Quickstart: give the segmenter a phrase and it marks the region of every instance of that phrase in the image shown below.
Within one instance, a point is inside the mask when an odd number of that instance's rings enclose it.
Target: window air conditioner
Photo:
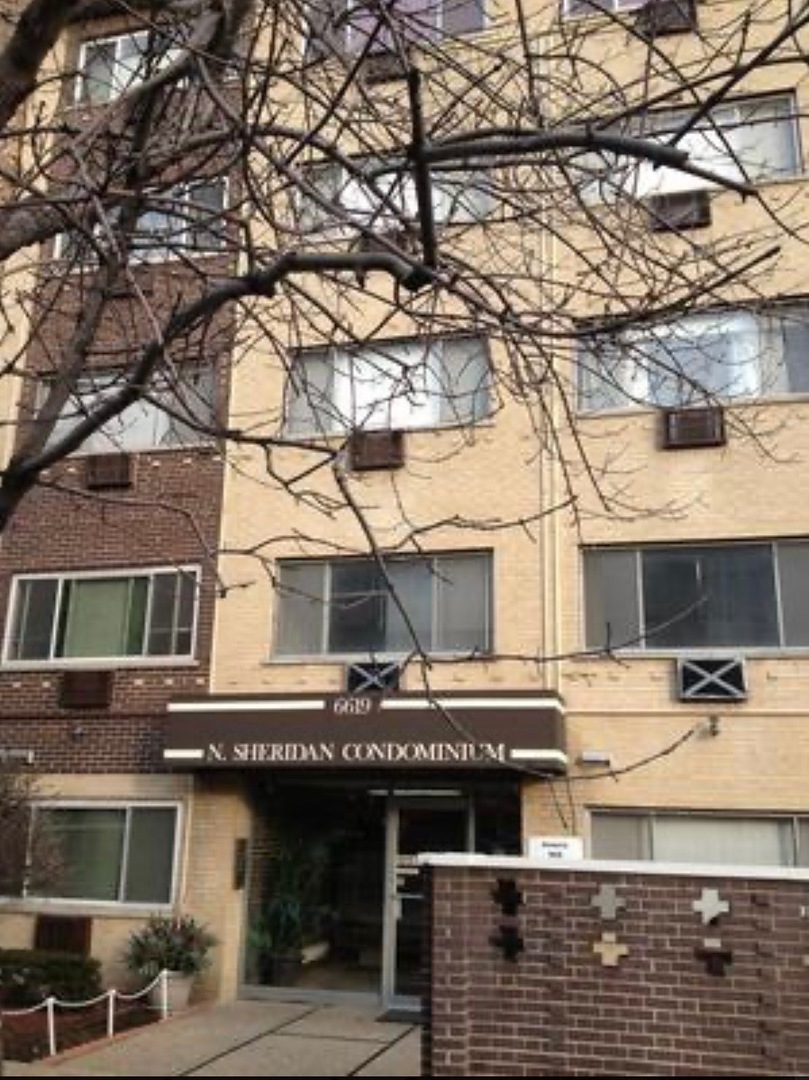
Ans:
[[[679,449],[722,446],[727,442],[723,408],[717,405],[710,406],[664,409],[662,413],[663,425],[662,444],[665,449]]]
[[[132,476],[133,472],[131,455],[124,453],[88,455],[85,460],[85,484],[88,489],[93,490],[115,488],[126,488],[132,486]]]
[[[676,682],[678,699],[682,701],[723,701],[730,702],[747,700],[746,674],[744,660],[739,657],[720,657],[718,658],[679,658],[676,663]]]
[[[346,673],[346,689],[349,694],[358,695],[373,693],[385,693],[399,689],[401,670],[400,664],[395,661],[390,662],[362,662],[348,665]]]
[[[76,670],[62,673],[59,689],[59,705],[63,708],[72,708],[105,709],[110,706],[113,686],[113,672],[109,670],[94,671]]]
[[[358,431],[353,433],[348,440],[349,466],[353,471],[365,471],[401,468],[404,464],[404,432],[384,430],[382,431]]]
[[[696,0],[649,0],[638,12],[635,24],[636,31],[644,38],[649,38],[693,31],[698,28]]]
[[[709,192],[702,190],[657,195],[646,198],[645,205],[648,212],[648,222],[650,230],[656,232],[677,232],[689,229],[709,226],[711,222],[711,204]]]

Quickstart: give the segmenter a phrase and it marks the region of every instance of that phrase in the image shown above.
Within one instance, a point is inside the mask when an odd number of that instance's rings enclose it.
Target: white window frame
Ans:
[[[125,43],[148,42],[150,30],[104,35],[87,39],[80,45],[77,73],[74,90],[74,100],[76,104],[88,107],[102,106],[115,100],[144,81],[141,73],[128,71],[123,66],[122,50]],[[112,73],[112,80],[108,88],[108,96],[95,100],[90,96],[85,96],[85,90],[88,82],[87,69],[87,53],[93,47],[115,43],[115,58]],[[162,55],[156,71],[168,66],[181,54],[181,48],[178,44],[166,50]],[[138,53],[143,57],[146,49],[140,48]]]
[[[281,653],[277,647],[280,639],[281,609],[284,591],[279,591],[274,613],[272,661],[281,663],[320,662],[338,662],[368,660],[368,650],[357,652],[329,651],[332,599],[332,572],[335,564],[348,563],[351,559],[279,559],[279,569],[284,565],[318,565],[323,571],[323,597],[320,631],[320,651],[308,653]],[[486,604],[482,631],[488,646],[475,657],[485,660],[491,656],[494,646],[494,564],[491,550],[442,552],[424,556],[398,556],[386,562],[411,562],[428,561],[432,564],[431,573],[431,639],[435,639],[437,633],[439,584],[441,576],[440,561],[454,558],[477,557],[485,575]],[[425,652],[432,656],[469,656],[469,650],[452,650],[432,648],[432,642],[419,642]],[[373,653],[374,660],[401,659],[413,652],[411,648],[405,651],[385,649]],[[390,593],[386,593],[389,602],[394,603]],[[400,598],[406,606],[406,598]]]
[[[12,579],[3,645],[2,666],[8,670],[24,670],[76,668],[159,667],[183,665],[193,662],[196,656],[200,606],[201,570],[198,565],[166,565],[144,568],[113,568],[97,570],[67,571],[59,573],[45,572],[16,574]],[[180,654],[147,654],[94,657],[59,657],[54,654],[66,582],[103,579],[118,579],[151,578],[170,573],[194,577],[194,605],[189,652]],[[34,580],[52,580],[58,583],[52,618],[49,658],[25,660],[11,657],[11,647],[18,616],[22,583]],[[153,598],[153,586],[150,585],[144,621],[144,648],[148,644]]]
[[[562,17],[567,20],[597,16],[607,13],[616,14],[636,10],[644,6],[648,0],[593,0],[589,3],[584,0],[562,0]]]
[[[628,644],[615,643],[612,649],[615,653],[635,659],[646,657],[715,656],[740,656],[806,655],[809,651],[809,644],[786,644],[786,613],[782,593],[783,572],[779,564],[780,554],[783,549],[796,546],[809,549],[809,538],[786,537],[773,540],[769,539],[720,542],[685,541],[669,544],[608,545],[587,545],[582,550],[579,564],[580,596],[582,600],[580,613],[581,625],[580,639],[584,644],[585,653],[600,654],[601,646],[588,640],[587,597],[585,585],[585,557],[588,553],[621,552],[633,555],[635,566],[635,582],[637,639]],[[775,609],[772,613],[779,640],[773,644],[747,644],[697,645],[646,643],[649,630],[646,624],[646,598],[643,587],[643,552],[689,550],[706,548],[731,552],[750,547],[764,547],[770,549],[770,562],[773,578],[773,595]]]
[[[91,435],[70,455],[76,457],[109,453],[151,453],[176,452],[210,444],[215,435],[195,431],[191,423],[193,407],[197,405],[199,412],[195,418],[214,427],[216,423],[216,367],[212,364],[177,364],[170,380],[158,374],[146,395],[133,403]],[[115,388],[116,380],[126,376],[126,372],[100,371],[79,380],[76,394],[72,395],[55,424],[47,445],[51,446],[82,420],[83,412],[91,410],[103,397],[107,389]],[[193,378],[210,375],[211,405],[208,417],[202,416],[204,403],[193,385]],[[127,413],[130,426],[139,430],[149,416],[151,434],[148,440],[135,438],[129,442],[126,431]],[[190,429],[191,437],[172,442],[163,442],[173,425],[181,424]],[[168,413],[159,406],[163,401],[171,408]],[[184,375],[192,377],[191,383],[184,381]],[[40,401],[47,391],[43,388]]]
[[[292,381],[288,381],[286,436],[291,439],[345,434],[353,430],[435,430],[481,423],[491,413],[493,389],[491,375],[491,361],[487,340],[477,335],[448,335],[443,337],[393,339],[355,349],[328,348],[301,351],[293,363],[304,364],[325,359],[333,370],[328,407],[319,408],[316,399],[309,402],[310,422],[303,427],[291,426],[289,422],[289,395],[296,393]],[[461,416],[441,418],[442,402],[448,399],[441,393],[449,369],[444,357],[445,344],[477,343],[482,369],[479,393],[485,393],[486,405],[482,415],[465,419]],[[366,401],[358,401],[364,387],[375,391],[385,377],[386,367],[392,370],[391,380],[384,383],[395,388],[393,395],[383,388]],[[408,367],[416,374],[412,382],[398,375],[398,365],[408,366],[406,357],[409,350],[416,359]],[[364,379],[357,373],[358,365],[366,365],[369,371]],[[358,416],[358,408],[366,411]]]
[[[799,126],[799,111],[794,90],[747,96],[726,101],[716,106],[679,140],[676,148],[690,154],[689,162],[735,182],[746,181],[757,185],[791,179],[802,176],[804,168]],[[719,183],[665,166],[656,167],[651,161],[634,159],[606,152],[586,154],[578,163],[600,173],[600,178],[584,178],[581,197],[588,203],[613,202],[624,195],[640,201],[653,196],[701,190],[722,190]],[[746,132],[754,128],[772,130],[777,124],[788,137],[784,161],[777,165],[758,162],[745,170],[744,161],[726,160],[725,140],[734,156]],[[623,133],[655,143],[672,135],[696,111],[695,107],[653,112],[638,117],[624,129]],[[776,115],[754,121],[748,114],[754,110],[770,110]]]
[[[577,358],[578,410],[587,414],[657,406],[679,407],[713,401],[759,400],[804,395],[809,391],[790,388],[788,354],[784,346],[784,327],[792,320],[806,325],[809,337],[809,302],[787,302],[756,311],[744,308],[702,313],[639,329],[630,328],[616,334],[612,341],[607,330],[580,339]],[[702,386],[697,379],[692,385],[687,377],[681,380],[687,391],[680,400],[655,400],[649,389],[649,372],[656,373],[654,359],[647,366],[642,353],[644,341],[658,340],[665,352],[667,334],[671,332],[687,345],[698,339],[689,335],[689,328],[705,334],[708,345],[717,338],[724,339],[729,351],[727,372],[736,387]],[[597,350],[588,350],[588,341],[597,343],[600,338],[614,358],[607,376]],[[600,396],[610,399],[604,403],[590,404],[587,399]],[[672,366],[676,365],[676,346],[672,352]],[[670,376],[672,382],[677,376],[673,370]],[[669,363],[664,354],[663,364]]]
[[[589,841],[589,853],[591,857],[607,861],[622,861],[616,857],[606,858],[593,852],[593,822],[596,817],[605,818],[612,816],[635,819],[642,822],[647,831],[649,857],[639,860],[651,864],[655,863],[655,823],[661,819],[706,819],[736,823],[741,830],[749,821],[772,821],[779,825],[788,825],[791,833],[790,840],[792,861],[775,864],[767,863],[726,863],[713,865],[734,866],[772,866],[802,868],[809,869],[809,850],[802,852],[800,822],[805,821],[809,827],[809,815],[800,813],[784,813],[758,812],[754,810],[739,812],[729,810],[699,809],[677,809],[673,808],[653,809],[642,807],[609,806],[589,808],[588,815],[590,820]],[[700,859],[690,860],[695,865],[700,865]],[[687,861],[670,865],[687,866]],[[626,860],[636,861],[627,855]],[[806,857],[801,861],[802,853]]]
[[[168,221],[172,216],[170,212],[155,208],[147,209],[140,214],[132,230],[132,240],[129,257],[132,264],[166,262],[192,257],[195,259],[217,257],[225,250],[226,242],[223,236],[211,247],[198,247],[188,242],[196,229],[187,211],[194,203],[193,190],[200,187],[219,187],[221,194],[221,206],[218,213],[224,215],[229,205],[229,183],[226,177],[199,178],[176,185],[164,192],[153,190],[146,194],[159,203],[172,201],[177,205],[176,218],[182,222],[180,229],[172,236],[170,244],[146,244],[147,236],[161,236],[159,232],[145,233],[142,229],[142,220],[150,215],[161,215]],[[75,237],[73,233],[61,232],[54,239],[54,259],[63,260],[70,258],[70,242]],[[72,268],[78,269],[95,263],[95,255],[89,244],[87,250],[71,259]],[[93,237],[102,245],[106,234],[105,225],[97,222],[92,229]],[[110,212],[113,228],[116,210]]]
[[[36,801],[33,806],[32,827],[39,810],[109,810],[125,812],[125,825],[122,843],[121,864],[118,886],[118,899],[112,900],[44,895],[30,892],[25,881],[22,897],[9,897],[11,901],[22,899],[29,904],[45,907],[52,906],[89,907],[111,910],[147,910],[160,912],[171,910],[178,896],[180,880],[182,843],[184,820],[184,806],[181,800],[91,800],[45,799]],[[171,865],[171,883],[168,901],[128,901],[121,898],[127,874],[132,810],[169,809],[175,812],[175,826]]]
[[[390,207],[354,174],[337,162],[321,163],[309,165],[303,177],[329,202],[333,202],[336,212],[332,214],[302,192],[298,192],[297,211],[301,231],[305,234],[329,236],[347,229],[363,226],[374,229],[380,234],[394,233],[406,223],[418,223],[418,203],[414,178],[410,172],[389,173],[376,178],[374,182],[382,195],[390,199]],[[489,168],[470,166],[466,168],[435,168],[431,171],[433,211],[436,225],[442,228],[475,225],[487,220],[494,210],[494,197],[489,187]],[[472,191],[473,203],[467,206],[463,200]],[[318,188],[319,175],[330,179]],[[473,177],[480,177],[482,182],[476,188],[472,182]]]

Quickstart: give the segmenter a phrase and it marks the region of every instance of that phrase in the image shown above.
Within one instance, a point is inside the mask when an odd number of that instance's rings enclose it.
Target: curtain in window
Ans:
[[[774,819],[730,819],[689,816],[655,816],[653,824],[653,851],[655,862],[690,862],[729,865],[767,865],[776,866],[793,865],[794,859],[791,822]]]
[[[479,555],[440,558],[435,560],[433,585],[437,598],[437,633],[434,646],[437,651],[487,651],[490,647],[490,565],[488,559]]]
[[[45,840],[55,845],[59,866],[54,880],[43,886],[43,894],[70,898],[97,900],[118,900],[119,896],[126,812],[122,809],[64,809],[40,810],[40,822]]]
[[[87,657],[124,656],[141,651],[142,626],[132,625],[131,618],[136,625],[139,605],[132,606],[133,597],[132,582],[128,579],[89,579],[66,582],[63,591],[64,622],[59,655],[72,658]],[[141,590],[135,590],[136,596]]]

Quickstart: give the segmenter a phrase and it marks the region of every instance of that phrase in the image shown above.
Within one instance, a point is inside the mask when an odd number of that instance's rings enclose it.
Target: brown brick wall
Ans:
[[[428,871],[431,894],[429,909],[430,954],[427,982],[424,1075],[807,1075],[809,1068],[809,921],[802,913],[809,897],[809,881],[692,875],[538,869],[525,864],[516,869],[435,866]],[[705,889],[717,889],[731,910],[706,926],[692,907]],[[723,975],[710,974],[694,951],[716,938],[732,957]],[[602,885],[613,885],[626,904],[614,921],[605,920],[591,901]],[[523,897],[516,916],[505,916],[492,895],[500,878],[513,880]],[[515,928],[525,944],[516,960],[508,960],[491,941],[503,925]],[[604,966],[594,948],[606,932],[630,950],[615,967]]]
[[[59,708],[58,701],[61,673],[57,667],[28,671],[0,670],[0,746],[34,750],[37,771],[98,772],[154,769],[160,762],[163,715],[167,701],[183,694],[204,692],[208,685],[215,586],[214,557],[218,536],[223,462],[213,450],[180,450],[137,455],[134,486],[122,492],[87,492],[82,483],[83,457],[72,458],[50,473],[48,478],[76,491],[72,494],[62,490],[40,489],[32,492],[6,531],[0,556],[0,632],[4,633],[12,578],[15,573],[27,572],[138,568],[157,565],[194,564],[202,569],[195,663],[182,665],[134,666],[115,670],[111,706],[102,712]]]

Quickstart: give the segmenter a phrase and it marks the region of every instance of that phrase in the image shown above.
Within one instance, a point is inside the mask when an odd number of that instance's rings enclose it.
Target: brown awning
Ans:
[[[322,694],[213,696],[175,701],[168,706],[163,757],[167,764],[196,768],[268,768],[463,769],[501,767],[520,764],[551,773],[564,773],[567,767],[562,702],[554,693],[528,692],[438,692],[432,698],[416,693],[356,696]]]

